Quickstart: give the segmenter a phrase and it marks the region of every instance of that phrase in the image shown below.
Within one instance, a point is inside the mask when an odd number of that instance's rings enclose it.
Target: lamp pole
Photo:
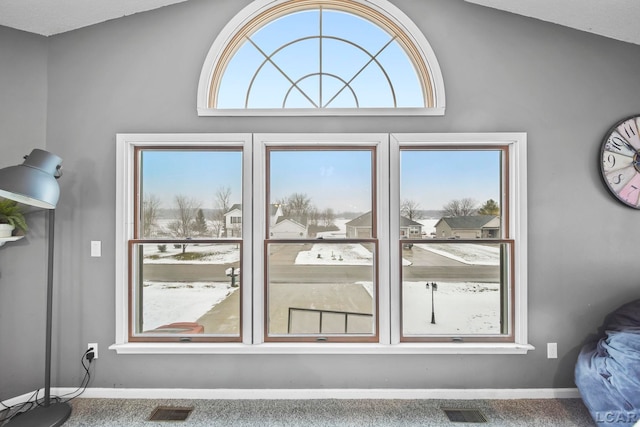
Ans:
[[[426,283],[426,287],[427,289],[431,288],[431,300],[432,304],[431,311],[431,324],[436,324],[435,316],[434,299],[434,291],[437,291],[437,283],[433,282],[429,283]]]
[[[16,414],[4,425],[15,427],[56,427],[64,424],[71,414],[71,407],[68,403],[60,401],[52,402],[50,393],[51,383],[52,308],[53,292],[53,268],[54,246],[55,209],[59,196],[59,187],[56,180],[61,176],[61,167],[62,159],[57,156],[42,150],[34,149],[30,155],[26,156],[23,164],[0,169],[0,196],[28,205],[49,210],[47,217],[48,237],[46,325],[45,340],[45,371],[44,400],[42,405],[37,405],[32,409]]]

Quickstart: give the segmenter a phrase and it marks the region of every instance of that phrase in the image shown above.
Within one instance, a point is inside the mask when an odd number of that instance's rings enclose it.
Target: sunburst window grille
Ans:
[[[435,109],[443,107],[443,90],[437,62],[425,40],[420,44],[402,28],[406,25],[358,1],[348,0],[294,0],[279,3],[257,14],[233,33],[223,37],[227,42],[223,44],[218,40],[214,45],[203,70],[200,84],[208,86],[205,106],[199,110],[247,110],[258,111],[271,110],[307,112],[312,109],[316,112],[359,110]],[[425,52],[433,56],[429,62]]]

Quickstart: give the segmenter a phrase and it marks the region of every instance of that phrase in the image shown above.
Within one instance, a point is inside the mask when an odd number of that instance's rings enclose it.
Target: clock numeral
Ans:
[[[638,129],[636,121],[633,119],[631,119],[626,121],[619,125],[617,129],[620,135],[622,135],[636,150],[640,150],[640,138],[638,134]]]
[[[617,185],[618,183],[619,185],[622,181],[623,174],[622,173],[618,173],[620,174],[617,174],[613,177],[612,182]]]
[[[605,151],[602,158],[604,171],[608,173],[612,171],[628,167],[633,164],[633,158],[631,157],[608,151]]]
[[[615,167],[616,161],[616,157],[610,154],[606,156],[605,156],[603,160],[604,161],[605,169],[612,169]]]
[[[605,146],[605,150],[619,153],[623,155],[631,157],[635,155],[636,151],[634,148],[629,145],[626,141],[618,132],[614,131],[607,140],[607,142]]]
[[[612,190],[617,193],[638,173],[633,166],[631,166],[626,168],[617,170],[610,173],[606,175],[607,182]]]
[[[620,199],[633,206],[637,206],[640,199],[640,174],[636,174],[631,180],[628,184],[623,187],[618,194]]]

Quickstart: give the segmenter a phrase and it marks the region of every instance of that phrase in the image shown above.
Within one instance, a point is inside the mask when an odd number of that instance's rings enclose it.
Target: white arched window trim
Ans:
[[[197,96],[197,110],[199,116],[341,116],[345,115],[358,116],[405,116],[418,115],[437,116],[445,114],[445,94],[444,83],[439,64],[432,48],[418,27],[398,8],[386,0],[351,0],[383,15],[404,33],[424,65],[424,72],[428,78],[430,97],[430,106],[423,108],[369,108],[329,109],[216,109],[211,104],[211,95],[214,76],[219,63],[227,56],[229,47],[233,45],[232,41],[239,31],[254,20],[259,25],[267,21],[258,18],[267,11],[281,4],[291,2],[291,0],[256,0],[239,12],[223,29],[213,43],[207,55],[200,74]]]

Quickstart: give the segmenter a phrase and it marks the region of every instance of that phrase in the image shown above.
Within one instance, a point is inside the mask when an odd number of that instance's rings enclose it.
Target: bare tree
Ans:
[[[450,201],[443,208],[444,212],[444,216],[450,217],[461,216],[470,216],[476,213],[477,209],[476,207],[477,203],[474,199],[470,198],[463,198]]]
[[[283,207],[283,212],[285,216],[287,216],[300,219],[308,216],[313,206],[312,205],[311,200],[306,194],[300,193],[293,193],[287,198],[285,203]]]
[[[220,187],[216,192],[216,203],[217,207],[224,211],[225,214],[231,208],[230,202],[232,191],[230,187]]]
[[[322,221],[324,226],[327,227],[334,225],[335,218],[336,216],[332,208],[328,208],[324,210],[323,210],[321,214]]]
[[[400,212],[403,217],[413,220],[421,219],[422,216],[419,210],[420,206],[419,204],[413,200],[405,199],[401,204]]]
[[[231,209],[230,201],[232,192],[230,187],[221,187],[217,189],[215,196],[215,208],[212,219],[213,224],[212,229],[214,236],[219,237],[225,226],[225,214]]]
[[[320,222],[320,218],[321,214],[315,206],[312,206],[309,211],[308,216],[308,221],[310,225],[314,226],[318,226]]]
[[[177,238],[189,238],[196,234],[195,228],[196,224],[196,216],[197,212],[200,208],[200,203],[193,198],[189,198],[183,195],[176,195],[175,198],[176,207],[178,212],[178,218],[169,224],[169,229],[172,235]],[[187,244],[182,244],[182,251],[184,254]]]
[[[160,205],[160,201],[154,194],[148,194],[150,195],[145,195],[142,206],[142,230],[143,232],[142,237],[151,237],[153,234],[153,229],[157,226],[158,212]]]

